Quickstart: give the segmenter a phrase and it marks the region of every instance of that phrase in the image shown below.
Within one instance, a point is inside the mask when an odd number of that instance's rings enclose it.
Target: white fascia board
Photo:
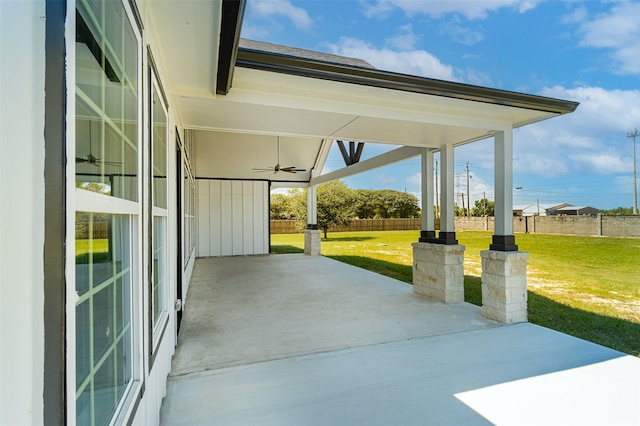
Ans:
[[[415,147],[402,147],[391,151],[335,171],[312,178],[310,182],[311,185],[316,185],[334,180],[343,178],[371,170],[421,155],[423,148]]]

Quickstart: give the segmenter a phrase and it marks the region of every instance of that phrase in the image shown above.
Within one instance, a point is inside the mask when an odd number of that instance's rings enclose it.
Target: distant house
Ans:
[[[588,206],[568,206],[564,207],[555,209],[553,215],[584,215],[595,216],[599,213],[599,209]]]
[[[534,203],[529,205],[521,206],[514,206],[513,213],[514,216],[541,216],[554,215],[556,210],[567,207],[571,207],[571,205],[567,203],[555,204],[544,204]]]

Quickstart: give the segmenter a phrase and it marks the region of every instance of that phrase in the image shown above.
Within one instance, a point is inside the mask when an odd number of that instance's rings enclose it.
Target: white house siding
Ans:
[[[268,202],[269,192],[268,183],[263,181],[245,181],[206,179],[197,179],[197,187],[198,213],[197,217],[198,229],[198,257],[244,255],[269,254],[269,207]]]
[[[45,71],[45,1],[24,2],[0,0],[0,105],[0,425],[43,424],[44,332],[43,253],[44,239],[44,93]]]

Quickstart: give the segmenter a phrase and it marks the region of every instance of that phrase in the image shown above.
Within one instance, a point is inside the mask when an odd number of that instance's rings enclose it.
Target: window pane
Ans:
[[[120,1],[90,2],[78,1],[76,41],[76,187],[134,201],[138,201],[138,164],[137,160],[138,142],[138,42]]]
[[[78,389],[89,376],[91,368],[90,363],[90,349],[86,343],[90,338],[90,300],[85,300],[76,307],[76,345],[77,349],[76,354],[76,386]]]
[[[152,288],[154,324],[156,323],[165,307],[166,279],[167,258],[166,253],[166,217],[155,216],[153,219],[153,290]]]
[[[115,411],[117,405],[117,401],[115,369],[115,351],[106,358],[94,376],[94,388],[93,392],[94,404],[94,416],[96,425],[107,425]]]
[[[153,176],[152,182],[153,188],[153,206],[167,209],[167,135],[167,118],[156,89],[153,87],[152,106],[153,127],[152,138]]]
[[[78,419],[92,418],[95,424],[108,423],[116,408],[119,400],[131,379],[131,363],[133,356],[131,341],[131,218],[126,215],[99,214],[79,212],[76,216],[76,236],[85,235],[85,239],[76,239],[76,286],[77,292],[76,313],[76,414]]]

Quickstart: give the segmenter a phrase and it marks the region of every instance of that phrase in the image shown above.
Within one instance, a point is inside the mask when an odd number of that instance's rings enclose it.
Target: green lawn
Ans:
[[[531,322],[607,346],[640,357],[640,239],[518,234],[516,240],[520,250],[530,252],[528,272],[529,306],[529,318]],[[411,243],[418,240],[418,231],[330,233],[328,239],[322,239],[322,255],[410,283],[412,279],[412,266]],[[457,233],[460,244],[465,244],[465,301],[481,305],[480,277],[481,273],[480,251],[489,248],[491,233],[467,231]],[[283,235],[272,235],[272,253],[302,253],[303,237],[300,233]]]
[[[93,240],[76,240],[76,264],[84,264],[89,263],[89,257],[92,253],[95,262],[99,263],[105,260],[100,260],[108,256],[108,239],[97,239]]]

